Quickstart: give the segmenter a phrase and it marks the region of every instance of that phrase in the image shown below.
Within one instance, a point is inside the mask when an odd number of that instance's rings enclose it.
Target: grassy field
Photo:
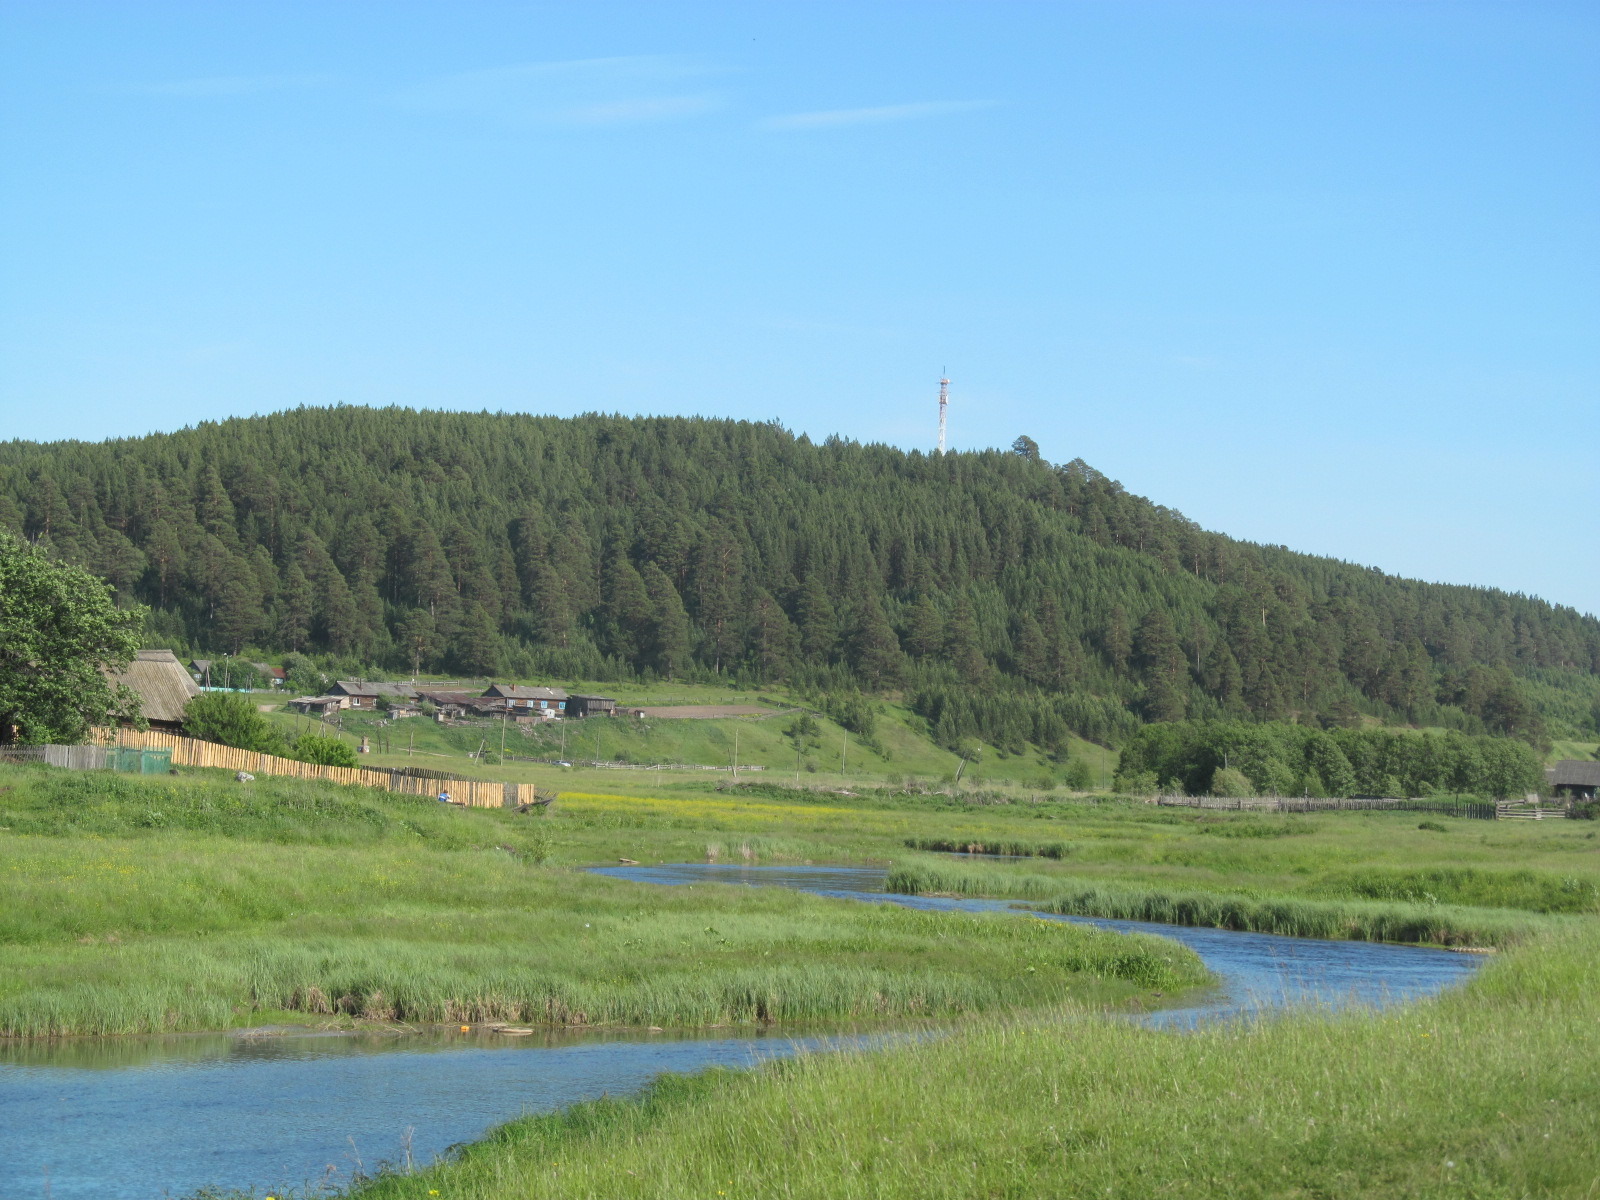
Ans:
[[[1007,914],[949,920],[887,906],[864,906],[786,892],[715,886],[667,891],[547,865],[557,820],[498,811],[467,811],[377,791],[282,780],[239,785],[220,772],[198,772],[157,780],[43,768],[0,768],[0,860],[8,903],[0,911],[0,1034],[37,1036],[215,1028],[274,1021],[529,1022],[584,1025],[679,1025],[932,1018],[1035,1006],[1068,998],[1110,1006],[1154,990],[1171,994],[1207,979],[1193,954],[1160,939],[1118,937]]]
[[[1172,1036],[1067,1010],[1022,1020],[978,1020],[949,1038],[876,1053],[814,1056],[757,1070],[664,1080],[641,1100],[604,1100],[505,1126],[449,1164],[357,1188],[359,1200],[744,1196],[878,1200],[984,1197],[1504,1197],[1590,1197],[1600,1191],[1600,1061],[1592,1033],[1600,1016],[1600,926],[1588,923],[1524,946],[1454,993],[1386,1013],[1309,1014]]]
[[[1600,922],[1594,917],[1600,866],[1594,822],[1484,822],[1389,811],[1265,818],[993,787],[954,795],[854,783],[846,792],[790,789],[773,780],[719,790],[706,778],[573,776],[548,815],[463,810],[377,791],[193,770],[155,779],[0,766],[0,1030],[15,1035],[218,1028],[285,1021],[344,1025],[442,1021],[681,1026],[957,1021],[954,1035],[870,1055],[821,1056],[742,1073],[665,1080],[641,1100],[604,1101],[509,1125],[446,1166],[366,1185],[361,1200],[551,1196],[1474,1196],[1593,1195],[1600,1182],[1593,1130],[1600,1121]],[[1047,907],[1327,935],[1496,944],[1509,948],[1464,990],[1386,1014],[1306,1014],[1175,1037],[1103,1018],[1107,1009],[1164,1002],[1206,978],[1195,957],[1164,939],[1118,936],[1012,914],[965,917],[716,884],[666,889],[584,874],[582,865],[618,860],[885,863],[901,888],[1013,897]],[[960,858],[932,851],[956,845],[1005,851],[1016,860]]]

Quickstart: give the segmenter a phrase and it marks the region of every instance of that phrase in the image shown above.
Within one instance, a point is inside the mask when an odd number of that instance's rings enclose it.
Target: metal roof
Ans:
[[[515,685],[496,685],[491,686],[484,694],[502,697],[508,699],[530,699],[563,700],[569,697],[564,689],[556,688]]]

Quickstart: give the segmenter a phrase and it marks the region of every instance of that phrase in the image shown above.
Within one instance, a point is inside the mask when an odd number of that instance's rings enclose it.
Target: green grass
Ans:
[[[665,1080],[639,1102],[610,1100],[512,1124],[435,1171],[372,1183],[361,1200],[562,1196],[998,1197],[1147,1195],[1328,1197],[1589,1195],[1600,1184],[1593,1130],[1599,1123],[1600,928],[1590,904],[1599,877],[1594,822],[1443,822],[1446,833],[1420,827],[1415,813],[1332,813],[1271,819],[991,788],[954,796],[853,785],[854,796],[762,784],[718,791],[704,779],[649,780],[599,772],[571,779],[548,817],[456,809],[374,790],[195,771],[154,779],[0,766],[0,1030],[23,1034],[217,1028],[281,1021],[325,1023],[479,1021],[685,1026],[936,1021],[957,1028],[951,1036],[881,1053],[813,1057],[756,1071]],[[882,862],[921,888],[1098,907],[1112,914],[1327,935],[1469,941],[1510,947],[1464,990],[1387,1014],[1303,1014],[1176,1037],[1102,1017],[1105,1009],[1165,1000],[1204,978],[1194,957],[1164,939],[1120,937],[1015,913],[965,917],[721,885],[663,889],[585,874],[573,868],[625,856],[647,862],[695,860]],[[907,849],[907,843],[1029,849],[1025,863],[969,861]]]
[[[459,1200],[778,1196],[809,1200],[933,1200],[975,1197],[1474,1197],[1479,1199],[1593,1196],[1600,1187],[1600,1063],[1591,1032],[1600,1018],[1600,927],[1587,923],[1520,948],[1455,992],[1385,1013],[1303,1014],[1175,1036],[1068,1010],[1021,1020],[980,1019],[949,1038],[878,1052],[811,1056],[758,1069],[662,1080],[640,1100],[603,1100],[511,1123],[462,1152],[458,1160],[411,1176],[390,1176],[356,1189],[358,1200],[407,1200],[437,1195]]]
[[[720,886],[667,890],[541,865],[552,822],[537,816],[465,811],[360,788],[271,780],[243,786],[216,772],[156,781],[37,768],[5,770],[0,865],[7,902],[0,910],[0,1034],[29,1036],[219,1028],[268,1020],[469,1021],[678,1025],[934,1018],[1051,1003],[1068,996],[1115,1005],[1146,991],[1178,991],[1207,978],[1192,954],[1163,940],[1110,937],[1008,914],[955,919],[777,891]]]
[[[1294,937],[1380,941],[1448,946],[1497,947],[1522,942],[1550,923],[1550,919],[1497,909],[1365,900],[1316,900],[1284,896],[1255,896],[1207,892],[1177,892],[1128,884],[1107,885],[972,864],[917,862],[898,866],[889,874],[888,890],[904,894],[938,894],[1011,898],[1030,901],[1040,910],[1075,915],[1280,934]]]

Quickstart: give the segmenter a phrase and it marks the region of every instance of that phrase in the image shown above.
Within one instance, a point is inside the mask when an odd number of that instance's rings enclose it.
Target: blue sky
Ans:
[[[1409,0],[831,4],[196,3],[3,0],[0,30],[0,437],[100,439],[297,405],[347,402],[574,414],[594,410],[777,418],[798,431],[930,447],[940,368],[952,376],[954,447],[1002,445],[1027,432],[1053,461],[1082,457],[1135,490],[1224,532],[1442,581],[1490,584],[1600,611],[1600,5]]]

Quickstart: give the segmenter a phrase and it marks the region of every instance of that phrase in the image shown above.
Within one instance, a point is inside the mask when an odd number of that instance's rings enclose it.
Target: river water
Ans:
[[[753,1064],[774,1055],[873,1043],[873,1036],[810,1037],[743,1029],[727,1036],[652,1034],[542,1034],[523,1038],[437,1031],[402,1036],[299,1033],[261,1037],[227,1034],[0,1044],[0,1200],[144,1200],[189,1194],[206,1185],[268,1191],[284,1187],[336,1189],[382,1162],[423,1164],[502,1121],[600,1096],[632,1093],[661,1073]],[[1418,948],[1039,915],[1120,930],[1160,933],[1192,946],[1221,980],[1219,987],[1178,1007],[1139,1016],[1151,1024],[1180,1027],[1294,1003],[1383,1005],[1431,994],[1460,980],[1479,964],[1474,956]],[[726,883],[792,887],[821,894],[935,910],[990,911],[1012,907],[1005,901],[885,895],[882,868],[683,864],[600,868],[597,873],[664,885]]]

